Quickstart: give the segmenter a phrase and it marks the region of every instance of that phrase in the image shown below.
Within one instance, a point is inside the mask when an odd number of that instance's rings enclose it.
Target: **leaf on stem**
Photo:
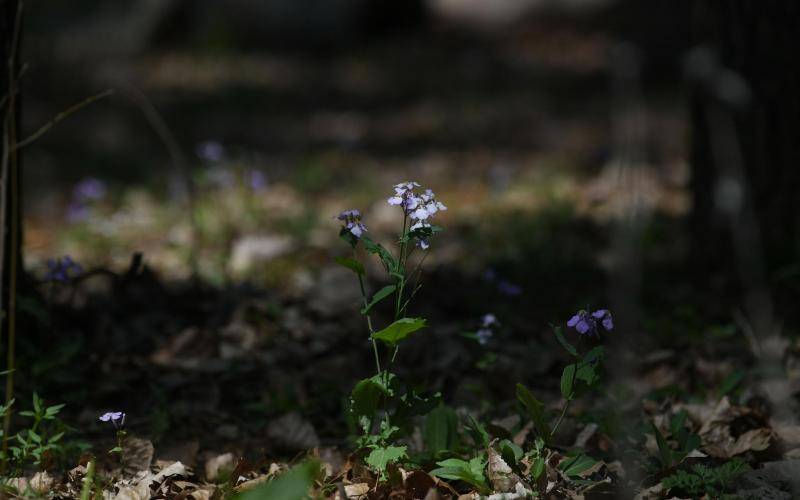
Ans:
[[[562,346],[571,356],[576,357],[578,356],[577,349],[568,342],[564,336],[560,327],[556,325],[553,329],[557,339]]]
[[[372,308],[381,301],[392,294],[396,289],[396,285],[389,285],[384,287],[373,295],[372,299],[365,307],[361,309],[361,313],[365,315],[369,313]]]
[[[560,384],[561,393],[565,400],[570,400],[573,398],[573,389],[576,371],[576,367],[575,364],[570,364],[565,367],[562,373]]]
[[[380,340],[390,346],[395,346],[414,332],[427,326],[425,318],[401,318],[382,330],[373,334],[372,338]]]
[[[358,261],[352,258],[342,257],[335,257],[335,261],[342,266],[351,270],[359,275],[365,275],[365,269],[363,265]]]

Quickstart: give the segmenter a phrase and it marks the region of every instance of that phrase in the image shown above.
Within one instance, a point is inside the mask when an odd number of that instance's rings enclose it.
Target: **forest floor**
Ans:
[[[613,43],[598,35],[532,30],[496,42],[452,45],[452,37],[391,41],[319,60],[296,54],[205,57],[175,49],[128,62],[137,82],[197,153],[187,162],[193,195],[167,187],[170,168],[136,154],[143,166],[108,173],[87,166],[73,179],[33,152],[31,175],[60,182],[55,190],[37,182],[31,189],[26,228],[26,264],[34,282],[21,303],[17,404],[26,409],[33,390],[49,404],[66,403],[59,415],[68,433],[38,466],[21,469],[31,495],[77,497],[90,455],[97,457],[97,485],[116,498],[219,498],[279,478],[297,480],[320,496],[359,498],[432,498],[498,493],[517,499],[536,491],[540,498],[719,497],[791,498],[799,490],[800,427],[795,423],[798,345],[789,305],[797,289],[797,274],[774,277],[775,314],[786,319],[781,335],[754,331],[728,269],[696,270],[689,263],[685,218],[688,210],[684,107],[680,92],[661,88],[632,104],[647,118],[649,134],[619,142],[614,130],[625,129],[632,102],[611,92],[612,71],[595,56],[609,51]],[[410,457],[379,478],[352,443],[357,430],[347,413],[349,394],[357,380],[373,375],[372,350],[361,314],[357,279],[333,260],[348,253],[334,216],[344,209],[361,208],[372,239],[390,244],[403,219],[386,201],[394,184],[411,179],[430,185],[449,208],[437,220],[446,230],[435,238],[412,313],[427,318],[429,327],[404,345],[396,361],[398,376],[429,393],[439,392],[457,420],[444,450],[430,450],[435,417],[415,419],[403,443]],[[556,434],[538,451],[530,412],[518,398],[517,383],[527,386],[554,419],[564,407],[561,370],[571,361],[552,332],[581,308],[613,310],[618,327],[605,337],[606,370],[598,387],[573,402]],[[438,460],[484,456],[483,483],[431,477]],[[626,215],[636,208],[643,217],[638,264],[622,265]],[[46,282],[46,260],[68,254],[82,264],[84,272],[65,283]],[[74,127],[111,144],[131,131],[108,117]],[[124,411],[127,436],[122,454],[105,453],[116,445],[114,429],[97,417],[107,411]],[[495,314],[500,324],[485,345],[471,337],[485,314]],[[43,147],[51,156],[69,148],[75,139],[66,130]],[[71,189],[85,175],[104,180],[99,192]],[[375,262],[366,267],[372,292],[386,284]],[[309,456],[323,464],[318,470],[283,473]],[[487,432],[488,445],[467,431],[474,420]],[[391,310],[376,307],[374,321],[391,323]],[[542,474],[534,473],[537,453],[546,459]],[[631,149],[647,152],[634,163],[625,154]],[[94,153],[90,165],[102,164],[109,152]]]

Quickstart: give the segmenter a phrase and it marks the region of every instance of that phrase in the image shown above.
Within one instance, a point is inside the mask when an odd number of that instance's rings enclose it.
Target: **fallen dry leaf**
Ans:
[[[206,461],[205,468],[205,476],[207,481],[214,482],[219,477],[221,472],[232,472],[235,467],[235,456],[231,453],[226,453],[212,458]]]

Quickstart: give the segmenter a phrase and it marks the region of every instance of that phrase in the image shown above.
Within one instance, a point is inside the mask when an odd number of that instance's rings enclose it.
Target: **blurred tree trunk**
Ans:
[[[11,267],[12,254],[16,251],[16,275],[20,275],[21,253],[20,196],[13,197],[12,193],[19,194],[20,180],[19,172],[20,167],[19,156],[13,153],[11,149],[18,139],[15,132],[19,130],[20,105],[19,92],[15,89],[19,67],[19,40],[14,41],[19,5],[18,0],[0,0],[0,98],[4,104],[0,108],[2,119],[2,140],[0,144],[0,155],[2,166],[1,178],[2,231],[0,235],[2,254],[0,261],[0,307],[2,307],[2,334],[8,333],[7,324],[9,307],[12,302],[9,290],[12,276]],[[12,229],[16,230],[16,237],[12,233]]]
[[[718,56],[721,78],[711,78],[712,85],[697,89],[692,104],[692,152],[694,209],[692,218],[695,247],[717,262],[729,252],[730,233],[719,216],[720,173],[726,167],[725,160],[714,145],[715,135],[721,133],[709,111],[715,105],[733,119],[735,155],[739,155],[748,208],[757,223],[761,250],[767,268],[772,270],[797,263],[800,250],[800,72],[797,37],[800,32],[800,2],[777,0],[702,0],[694,3],[693,22],[694,44],[708,46]],[[746,102],[735,103],[735,89],[727,69],[740,76],[749,91]]]

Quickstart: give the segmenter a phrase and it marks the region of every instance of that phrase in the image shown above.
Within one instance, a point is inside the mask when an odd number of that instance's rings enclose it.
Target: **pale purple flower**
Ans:
[[[208,162],[218,162],[222,160],[225,154],[225,150],[221,143],[214,141],[206,141],[197,145],[196,150],[197,156],[201,159]]]
[[[84,202],[72,201],[67,208],[67,220],[70,222],[80,222],[84,221],[88,219],[90,215],[90,209]]]
[[[484,328],[500,325],[495,315],[491,313],[487,313],[481,317],[481,323]]]
[[[493,331],[488,328],[481,328],[475,333],[478,343],[482,345],[486,345],[491,337],[493,336]]]
[[[66,282],[82,273],[83,269],[81,265],[74,261],[69,255],[55,259],[50,259],[47,261],[48,271],[44,278],[45,281],[54,282]]]
[[[606,309],[600,309],[590,314],[588,311],[580,310],[567,321],[567,326],[576,330],[579,334],[594,337],[599,337],[600,331],[600,325],[607,332],[613,331],[613,320],[610,312]]]
[[[89,177],[77,183],[73,189],[73,200],[79,202],[83,202],[100,200],[105,197],[107,190],[105,183],[97,178]]]
[[[502,294],[508,296],[517,296],[521,294],[523,290],[521,286],[510,282],[506,280],[500,280],[497,285],[498,291]]]
[[[261,191],[266,187],[267,183],[266,177],[264,173],[259,170],[254,169],[248,171],[246,175],[248,183],[250,187],[253,191]]]
[[[361,222],[362,218],[361,212],[356,209],[342,211],[336,218],[344,222],[344,229],[348,230],[351,234],[357,238],[361,237],[363,233],[367,231],[366,226]]]
[[[399,206],[403,209],[405,216],[411,219],[412,223],[409,229],[410,232],[418,232],[412,236],[416,239],[416,245],[426,251],[430,246],[429,237],[433,232],[433,227],[430,222],[431,217],[438,212],[448,210],[445,205],[436,200],[435,193],[428,188],[422,193],[418,193],[414,190],[420,187],[419,183],[412,181],[407,181],[394,186],[395,194],[386,201],[393,206]]]
[[[123,427],[126,415],[124,412],[107,412],[100,416],[99,420],[103,422],[110,422],[118,429]]]

